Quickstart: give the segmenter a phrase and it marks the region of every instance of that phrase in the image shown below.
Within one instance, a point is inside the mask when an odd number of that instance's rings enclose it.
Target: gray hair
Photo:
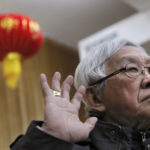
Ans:
[[[106,76],[105,72],[106,64],[107,60],[119,50],[124,46],[128,45],[137,47],[141,50],[145,52],[146,52],[145,49],[138,45],[126,40],[118,39],[114,39],[116,40],[107,41],[103,43],[89,52],[86,58],[83,59],[79,64],[76,69],[75,73],[74,84],[76,89],[81,85],[85,85],[83,86],[87,87],[92,83]],[[101,92],[102,88],[103,86],[104,88],[105,81],[104,83],[97,86],[99,92]]]

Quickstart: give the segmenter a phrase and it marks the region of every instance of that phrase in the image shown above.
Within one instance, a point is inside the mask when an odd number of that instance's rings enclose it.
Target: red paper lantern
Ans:
[[[7,79],[8,78],[13,77],[15,73],[10,73],[8,74],[6,73],[9,69],[12,70],[13,66],[9,67],[8,68],[8,63],[9,65],[10,66],[12,63],[12,58],[16,57],[17,58],[25,59],[34,55],[40,48],[42,44],[43,40],[43,34],[38,23],[34,20],[27,16],[21,14],[9,13],[7,14],[1,14],[0,17],[0,61],[2,61],[7,62],[3,65],[6,66],[7,66],[7,68],[6,70],[4,69],[6,81]]]

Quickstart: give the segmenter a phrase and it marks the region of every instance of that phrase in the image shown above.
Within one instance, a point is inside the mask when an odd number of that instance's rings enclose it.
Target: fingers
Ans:
[[[50,88],[47,82],[47,79],[45,74],[43,72],[40,76],[40,80],[42,91],[42,93],[45,99],[47,97],[50,95]]]
[[[76,92],[72,100],[72,102],[76,107],[78,110],[80,107],[83,96],[85,93],[85,87],[84,86],[80,86]]]
[[[64,81],[62,85],[62,96],[68,100],[70,99],[70,92],[71,86],[73,83],[73,76],[69,75]]]
[[[69,97],[70,93],[71,86],[73,83],[73,77],[71,75],[67,76],[62,85],[62,88],[60,82],[61,76],[59,72],[55,72],[55,73],[52,79],[52,89],[58,91],[62,93],[62,97],[68,100],[70,99],[70,95]]]
[[[62,88],[60,83],[61,75],[59,72],[55,72],[53,76],[52,81],[51,90],[47,82],[47,80],[45,74],[41,74],[40,78],[42,90],[42,92],[44,96],[44,97],[49,96],[53,93],[49,91],[55,90],[58,91],[62,93],[62,97],[66,99],[67,100],[71,99],[70,98],[70,90],[73,83],[73,76],[69,75],[64,81],[62,85]],[[74,96],[73,101],[72,99],[72,103],[76,105],[78,109],[80,107],[80,103],[82,99],[84,92],[85,94],[85,89],[82,85],[77,91]]]
[[[44,97],[49,95],[53,93],[49,91],[55,90],[61,92],[62,92],[62,97],[69,100],[70,96],[69,97],[70,93],[71,86],[73,83],[73,76],[70,75],[68,76],[67,77],[64,81],[62,85],[62,89],[61,86],[60,82],[61,78],[61,74],[59,72],[55,72],[53,76],[52,81],[51,90],[47,82],[47,80],[45,74],[41,74],[40,78],[42,90],[42,92],[44,96]]]
[[[52,79],[52,86],[51,84],[52,89],[57,91],[61,92],[60,84],[61,74],[59,72],[55,72]]]

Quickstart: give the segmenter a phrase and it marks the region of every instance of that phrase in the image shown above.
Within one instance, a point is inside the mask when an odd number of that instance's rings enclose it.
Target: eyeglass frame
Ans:
[[[100,79],[97,81],[90,84],[89,85],[89,86],[93,86],[97,84],[100,84],[107,79],[122,72],[125,71],[127,71],[126,67],[124,67],[112,73],[101,79]],[[145,73],[144,70],[141,70],[141,74],[144,74]],[[150,68],[150,66],[144,66],[144,68]],[[127,63],[126,66],[128,65]]]

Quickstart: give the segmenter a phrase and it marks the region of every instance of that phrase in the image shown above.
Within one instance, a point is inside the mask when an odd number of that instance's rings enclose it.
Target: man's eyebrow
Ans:
[[[139,61],[135,58],[127,56],[128,57],[123,57],[120,59],[120,63],[125,61],[134,63],[138,63]],[[145,63],[148,64],[150,64],[150,58],[146,58],[148,59],[145,59]]]
[[[126,57],[122,57],[120,60],[120,64],[121,63],[125,61],[135,63],[139,62],[136,60],[138,59],[136,59],[132,57],[128,57],[130,56]]]

